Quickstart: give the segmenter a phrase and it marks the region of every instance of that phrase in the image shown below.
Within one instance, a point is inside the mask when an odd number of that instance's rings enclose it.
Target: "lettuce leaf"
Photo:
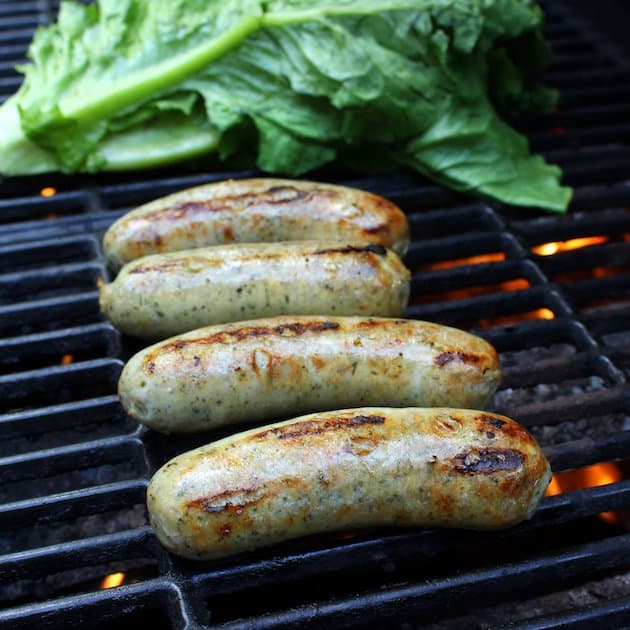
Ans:
[[[554,93],[539,86],[535,79],[550,57],[540,30],[543,14],[534,2],[521,0],[256,0],[103,0],[90,6],[63,2],[58,23],[36,32],[22,89],[0,109],[0,171],[9,174],[62,170],[68,172],[146,168],[212,152],[223,158],[255,154],[258,167],[267,172],[298,176],[337,159],[355,163],[364,154],[373,166],[405,165],[455,189],[491,197],[507,203],[565,211],[571,191],[559,185],[559,169],[530,154],[526,140],[501,119],[496,107],[516,111],[551,105]]]

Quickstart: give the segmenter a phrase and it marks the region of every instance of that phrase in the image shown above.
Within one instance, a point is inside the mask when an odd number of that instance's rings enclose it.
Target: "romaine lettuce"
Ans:
[[[37,32],[29,52],[32,63],[24,66],[25,80],[19,92],[0,108],[0,173],[21,174],[57,170],[71,172],[144,168],[213,152],[223,157],[253,153],[259,168],[270,173],[300,175],[336,159],[381,165],[404,164],[456,189],[485,195],[511,204],[532,205],[558,211],[566,209],[571,191],[559,185],[560,170],[529,154],[526,140],[499,118],[496,105],[516,109],[553,102],[550,92],[537,86],[535,78],[550,56],[540,30],[543,15],[535,3],[525,0],[233,0],[102,0],[94,5],[63,2],[58,22]]]

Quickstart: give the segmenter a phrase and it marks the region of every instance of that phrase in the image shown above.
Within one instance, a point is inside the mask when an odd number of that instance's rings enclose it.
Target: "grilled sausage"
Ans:
[[[315,414],[262,427],[231,436],[176,457],[161,468],[150,482],[147,498],[150,520],[160,542],[172,553],[193,559],[210,559],[246,551],[304,535],[359,527],[396,525],[456,527],[489,530],[510,526],[532,516],[550,480],[550,466],[533,437],[520,425],[506,417],[473,410],[369,407]]]
[[[380,244],[404,256],[409,242],[409,228],[405,215],[395,204],[379,196],[356,189],[312,182],[277,179],[245,179],[211,184],[194,188],[164,197],[128,213],[113,224],[104,236],[104,248],[109,264],[115,269],[132,260],[147,255],[234,242],[264,242],[311,239]]]
[[[379,245],[355,246],[309,242],[228,245],[146,257],[126,265],[113,283],[101,286],[100,299],[101,309],[123,333],[144,338],[160,339],[207,325],[285,314],[323,314],[397,316],[403,313],[408,301],[410,288],[410,274],[397,255]]]
[[[324,317],[277,317],[204,328],[148,347],[132,357],[123,370],[119,383],[120,401],[130,416],[155,430],[168,433],[201,431],[239,422],[262,421],[310,412],[367,405],[406,406],[454,406],[466,408],[481,408],[495,391],[500,380],[499,361],[494,348],[484,340],[463,331],[431,323],[404,319]]]

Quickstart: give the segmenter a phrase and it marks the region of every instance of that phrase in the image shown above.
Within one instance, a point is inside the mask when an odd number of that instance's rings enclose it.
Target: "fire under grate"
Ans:
[[[556,473],[616,461],[615,472],[607,485],[583,487],[545,498],[534,519],[515,528],[492,533],[434,530],[362,530],[307,538],[219,562],[197,564],[173,558],[159,546],[147,521],[143,498],[152,472],[172,455],[219,437],[219,432],[165,439],[130,422],[116,400],[116,383],[124,361],[136,348],[98,313],[97,280],[108,276],[99,242],[105,229],[128,209],[159,196],[204,182],[251,175],[254,171],[208,172],[190,167],[123,176],[13,178],[0,182],[0,454],[0,623],[9,628],[84,626],[109,627],[116,622],[153,621],[160,627],[282,628],[303,625],[322,627],[478,628],[516,626],[534,628],[630,625],[630,425],[627,382],[630,364],[630,79],[627,63],[572,17],[568,8],[557,2],[547,4],[547,33],[556,54],[547,82],[561,88],[560,107],[551,114],[519,122],[536,149],[563,166],[566,181],[575,187],[575,197],[567,217],[515,209],[464,198],[408,173],[366,178],[328,168],[317,177],[374,191],[397,202],[409,215],[413,240],[406,262],[413,272],[412,299],[406,316],[462,327],[484,336],[500,350],[505,377],[491,407],[520,421],[540,439]],[[0,99],[5,100],[20,84],[12,65],[22,60],[34,29],[54,15],[54,3],[33,1],[0,3]],[[123,574],[121,586],[104,588],[104,576]]]

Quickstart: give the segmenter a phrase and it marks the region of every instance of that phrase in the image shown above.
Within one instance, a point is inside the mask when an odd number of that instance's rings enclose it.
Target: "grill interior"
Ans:
[[[197,184],[255,173],[206,171],[198,165],[132,175],[73,177],[54,175],[0,181],[0,607],[0,621],[8,627],[59,627],[82,622],[92,628],[142,620],[181,629],[206,625],[225,628],[348,625],[447,628],[504,627],[551,628],[596,623],[615,628],[630,622],[630,429],[627,379],[630,368],[630,74],[626,61],[572,16],[569,9],[558,2],[546,4],[547,34],[556,54],[546,82],[561,89],[560,107],[547,115],[517,121],[535,149],[563,167],[566,181],[576,189],[570,212],[566,217],[504,207],[456,195],[410,172],[367,178],[335,168],[318,172],[318,178],[378,192],[399,204],[410,217],[413,241],[405,263],[413,270],[412,300],[406,315],[469,329],[493,342],[501,354],[505,377],[491,407],[524,423],[542,443],[556,473],[615,460],[617,475],[609,484],[577,489],[545,498],[534,519],[515,528],[495,533],[411,529],[358,531],[308,538],[219,562],[196,564],[178,560],[160,548],[148,524],[143,498],[151,473],[172,455],[219,437],[219,432],[167,439],[138,427],[126,417],[116,399],[116,383],[125,358],[136,349],[99,314],[96,282],[109,278],[99,242],[108,224],[139,203]],[[54,16],[55,2],[0,2],[0,98],[6,99],[21,83],[12,66],[22,59],[35,27]],[[123,585],[103,590],[104,576],[124,571]],[[615,510],[614,521],[598,516]]]

